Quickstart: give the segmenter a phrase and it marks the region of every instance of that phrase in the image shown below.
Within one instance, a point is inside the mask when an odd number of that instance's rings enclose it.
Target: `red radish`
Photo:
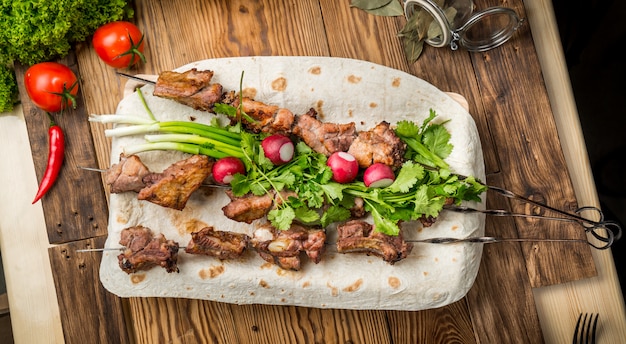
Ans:
[[[327,161],[327,165],[331,168],[333,175],[333,180],[339,183],[348,183],[354,180],[358,174],[359,168],[358,163],[354,157],[350,154],[346,152],[335,152],[329,157]]]
[[[293,157],[295,148],[293,142],[287,137],[283,135],[278,134],[274,134],[265,138],[261,144],[265,155],[273,164],[277,165],[281,165],[286,163],[290,161]]]
[[[393,171],[390,166],[386,165],[382,163],[374,163],[365,170],[363,177],[364,184],[368,187],[375,188],[379,188],[386,187],[392,184],[395,180],[395,176]]]
[[[229,184],[232,180],[234,175],[238,173],[241,174],[245,174],[245,167],[243,163],[240,159],[233,157],[226,157],[220,159],[213,165],[212,170],[212,174],[214,179],[217,183],[224,184]]]

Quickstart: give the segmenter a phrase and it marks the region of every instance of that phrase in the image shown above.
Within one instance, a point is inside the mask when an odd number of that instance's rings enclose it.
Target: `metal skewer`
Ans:
[[[510,241],[577,241],[586,242],[598,249],[604,249],[610,247],[615,240],[620,240],[622,233],[622,228],[617,222],[604,219],[604,214],[599,208],[590,206],[582,207],[578,208],[573,214],[533,200],[510,191],[499,187],[483,184],[487,189],[495,192],[505,197],[518,200],[553,212],[562,217],[516,213],[504,210],[496,209],[482,210],[464,206],[449,205],[444,207],[445,210],[466,213],[481,213],[493,216],[505,216],[531,218],[569,222],[581,225],[586,231],[590,233],[598,240],[606,244],[599,247],[585,240],[579,239],[498,239],[491,237],[484,237],[483,243]],[[122,72],[116,71],[117,75],[149,84],[155,85],[157,82],[140,77]],[[593,211],[597,213],[599,220],[595,221],[581,215],[585,211]],[[204,186],[229,188],[225,186],[210,184],[202,184]],[[426,170],[438,170],[435,168],[427,165],[421,164]],[[104,172],[103,170],[84,167],[80,167],[86,170]],[[467,242],[482,242],[468,239],[455,239]],[[461,180],[466,179],[467,176],[455,174]],[[605,229],[606,235],[597,231],[601,229]]]
[[[218,188],[227,189],[231,187],[226,185],[210,184],[204,183],[200,185],[203,187]],[[78,168],[89,171],[104,173],[107,172],[106,170],[97,168],[87,167],[82,166],[78,166]]]
[[[532,218],[567,222],[579,224],[588,232],[605,244],[599,246],[583,239],[544,239],[522,238],[508,238],[480,237],[460,239],[452,238],[439,238],[427,239],[420,241],[411,241],[418,243],[447,243],[470,242],[474,243],[517,242],[565,242],[569,241],[578,242],[585,242],[597,249],[605,249],[611,247],[614,241],[620,239],[622,234],[622,228],[617,222],[604,220],[604,214],[599,208],[590,206],[578,208],[573,214],[530,199],[507,190],[498,187],[486,185],[488,189],[508,198],[515,199],[543,208],[561,215],[561,217],[541,215],[526,214],[516,213],[500,209],[478,209],[466,206],[450,205],[446,205],[443,209],[456,212],[467,213],[480,213],[492,216],[502,216]],[[599,220],[594,221],[580,215],[586,211],[592,211],[598,214]],[[230,188],[228,185],[204,184],[200,186],[218,188]],[[104,173],[106,170],[95,168],[78,166],[85,170]],[[599,229],[604,229],[606,233],[598,233]],[[465,176],[459,175],[459,178],[465,178]]]
[[[596,245],[588,240],[582,239],[556,239],[534,238],[503,238],[488,236],[479,236],[477,237],[458,238],[444,237],[439,237],[416,240],[406,240],[406,242],[412,243],[435,244],[451,244],[468,243],[485,244],[511,242],[560,242],[581,243],[585,243],[595,248],[600,250],[608,248],[613,243],[611,242],[600,246]],[[74,252],[97,252],[121,250],[125,250],[127,247],[119,247],[117,248],[104,248],[82,249],[77,250]],[[325,243],[330,246],[337,244],[335,243]],[[179,250],[185,249],[187,247],[180,247]]]
[[[116,70],[116,74],[131,79],[149,84],[154,85],[156,84],[156,82],[144,78],[138,77],[134,75],[129,74],[117,71]]]

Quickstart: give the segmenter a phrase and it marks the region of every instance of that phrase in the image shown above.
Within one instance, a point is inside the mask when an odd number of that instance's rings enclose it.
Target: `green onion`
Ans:
[[[173,150],[191,154],[200,154],[212,157],[218,159],[226,157],[231,155],[225,153],[193,144],[172,142],[156,142],[154,143],[148,143],[125,147],[124,150],[124,154],[129,155],[136,154],[142,152],[157,150]]]
[[[109,114],[105,115],[99,115],[91,114],[88,120],[92,122],[107,123],[135,124],[152,124],[157,122],[157,121],[143,117],[139,116],[131,115],[113,115]]]
[[[119,124],[114,128],[105,130],[105,137],[117,137],[146,134],[145,138],[147,143],[125,148],[125,154],[134,154],[140,152],[154,150],[175,150],[192,154],[201,154],[217,158],[232,156],[242,159],[245,157],[241,146],[241,135],[220,127],[200,123],[181,121],[168,121],[162,122],[139,116],[127,115],[93,115],[88,119],[93,122]]]
[[[208,138],[190,134],[159,134],[157,135],[145,135],[145,140],[152,143],[155,142],[173,142],[195,144],[205,148],[211,148],[241,159],[245,157],[241,148],[235,147],[226,143]]]
[[[241,138],[241,135],[237,133],[231,132],[226,129],[209,125],[194,122],[178,121],[168,121],[166,122],[160,122],[162,128],[167,128],[171,126],[175,127],[178,126],[182,126],[187,128],[194,129],[202,130],[208,132],[217,134],[235,139],[240,142]]]

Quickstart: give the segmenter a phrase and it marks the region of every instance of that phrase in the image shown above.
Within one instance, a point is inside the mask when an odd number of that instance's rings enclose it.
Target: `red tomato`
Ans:
[[[103,62],[112,67],[117,68],[129,68],[139,63],[140,60],[145,63],[145,58],[143,54],[144,48],[143,34],[134,24],[124,21],[117,21],[103,25],[96,30],[93,36],[92,43],[96,52]]]
[[[78,85],[77,78],[70,68],[62,64],[54,62],[43,62],[32,66],[25,72],[24,81],[26,90],[30,98],[36,106],[48,112],[57,112],[70,106],[76,107],[75,97],[78,92]]]

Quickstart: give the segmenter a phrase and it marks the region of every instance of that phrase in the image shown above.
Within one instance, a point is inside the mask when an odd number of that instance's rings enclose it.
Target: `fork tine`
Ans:
[[[584,320],[583,323],[583,335],[581,340],[581,344],[582,343],[583,338],[585,344],[590,344],[590,341],[589,341],[592,318],[593,318],[593,313],[589,315],[589,320],[587,323],[587,318],[588,314],[585,314]],[[586,329],[584,328],[585,326],[586,324]]]
[[[595,320],[593,322],[593,326],[591,336],[591,344],[596,344],[596,334],[597,326],[599,315],[600,314],[596,314]]]
[[[579,335],[579,329],[581,324],[581,320],[583,315],[583,313],[580,313],[580,314],[577,321],[573,337],[572,344],[579,344],[578,337],[579,339],[578,333]]]

